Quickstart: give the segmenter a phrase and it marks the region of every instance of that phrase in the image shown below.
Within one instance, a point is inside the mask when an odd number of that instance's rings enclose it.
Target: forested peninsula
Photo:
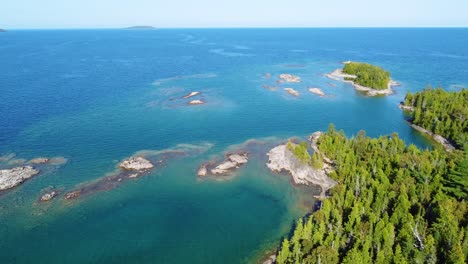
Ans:
[[[428,149],[422,150],[413,145],[406,146],[396,133],[378,138],[368,138],[363,130],[355,137],[347,138],[342,131],[337,131],[333,125],[319,138],[316,144],[320,152],[332,160],[334,169],[328,176],[339,183],[329,191],[329,197],[320,201],[320,208],[308,216],[298,220],[290,236],[282,241],[276,255],[276,263],[466,263],[468,254],[468,207],[466,201],[468,197],[468,152],[466,118],[468,109],[467,100],[468,90],[450,93],[440,89],[427,89],[419,93],[406,95],[404,104],[413,110],[412,121],[457,143],[458,149],[449,152],[441,148]]]
[[[439,87],[435,89],[429,87],[420,92],[413,94],[408,92],[401,108],[410,112],[410,122],[431,132],[447,139],[461,149],[468,143],[468,89],[463,89],[458,92],[448,92]]]

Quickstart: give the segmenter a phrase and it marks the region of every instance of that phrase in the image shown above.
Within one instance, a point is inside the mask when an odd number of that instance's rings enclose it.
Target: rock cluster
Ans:
[[[3,190],[9,189],[19,185],[28,179],[39,173],[39,170],[34,169],[32,166],[20,166],[22,167],[17,167],[12,169],[8,169],[0,170],[0,191]]]
[[[226,175],[232,172],[248,162],[248,155],[245,153],[235,153],[233,154],[228,154],[225,160],[220,163],[208,162],[201,165],[196,174],[201,177],[210,175],[214,176],[219,175]]]

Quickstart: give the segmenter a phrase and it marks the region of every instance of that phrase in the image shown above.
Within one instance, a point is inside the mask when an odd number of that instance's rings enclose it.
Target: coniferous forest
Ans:
[[[390,81],[390,72],[386,71],[380,67],[369,64],[368,63],[350,62],[351,63],[346,63],[343,69],[344,73],[357,76],[354,80],[352,79],[355,83],[360,85],[378,90],[382,90],[387,89]]]
[[[468,109],[467,100],[467,90],[455,93],[449,93],[439,89],[428,89],[414,95],[408,94],[405,103],[415,107],[414,115],[415,122],[465,145],[458,150],[447,152],[440,148],[422,150],[413,145],[408,146],[395,134],[378,138],[368,138],[363,130],[352,138],[347,138],[342,131],[338,132],[333,125],[319,139],[317,143],[321,152],[334,161],[335,170],[329,176],[340,183],[329,191],[329,197],[320,202],[320,208],[310,215],[297,221],[290,237],[282,241],[277,256],[277,263],[466,263],[468,254],[468,207],[466,201],[468,197],[468,158],[466,141],[459,141],[467,138],[466,123],[465,117]]]

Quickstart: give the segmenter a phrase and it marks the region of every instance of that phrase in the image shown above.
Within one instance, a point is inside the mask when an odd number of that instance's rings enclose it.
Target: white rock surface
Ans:
[[[240,165],[244,164],[248,162],[248,158],[247,154],[230,154],[225,161],[221,163],[213,169],[211,170],[211,174],[216,175],[229,173],[231,171],[240,167]]]
[[[154,166],[151,162],[142,157],[132,157],[128,159],[119,164],[119,167],[126,170],[145,170],[152,169]]]
[[[325,96],[325,93],[319,88],[309,88],[309,90],[308,88],[309,92],[316,94],[320,96]]]
[[[281,81],[285,82],[294,83],[299,83],[301,80],[302,79],[298,76],[297,76],[290,74],[280,74],[279,77],[281,80]]]
[[[301,94],[296,90],[292,88],[285,88],[283,89],[291,95],[297,97]]]
[[[309,165],[302,162],[289,150],[288,151],[287,145],[280,145],[270,150],[267,154],[269,158],[267,166],[271,171],[276,172],[287,171],[292,175],[294,183],[307,185],[311,184],[320,186],[322,190],[321,196],[324,196],[326,191],[336,185],[336,182],[328,177],[325,169],[315,169]]]
[[[39,171],[35,169],[31,166],[21,166],[23,167],[18,167],[11,169],[0,170],[0,190],[4,190],[12,188],[22,183],[28,179],[39,173]]]

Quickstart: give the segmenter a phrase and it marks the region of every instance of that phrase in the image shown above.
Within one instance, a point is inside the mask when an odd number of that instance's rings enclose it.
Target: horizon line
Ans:
[[[111,30],[128,29],[132,29],[132,27],[152,27],[154,28],[143,29],[134,29],[136,30],[150,30],[185,29],[393,29],[445,29],[464,29],[468,28],[468,25],[460,26],[283,26],[260,26],[228,27],[159,27],[148,25],[134,25],[136,26],[114,27],[47,27],[41,28],[15,27],[11,28],[5,27],[0,27],[0,29],[3,29],[7,31],[20,30]]]

